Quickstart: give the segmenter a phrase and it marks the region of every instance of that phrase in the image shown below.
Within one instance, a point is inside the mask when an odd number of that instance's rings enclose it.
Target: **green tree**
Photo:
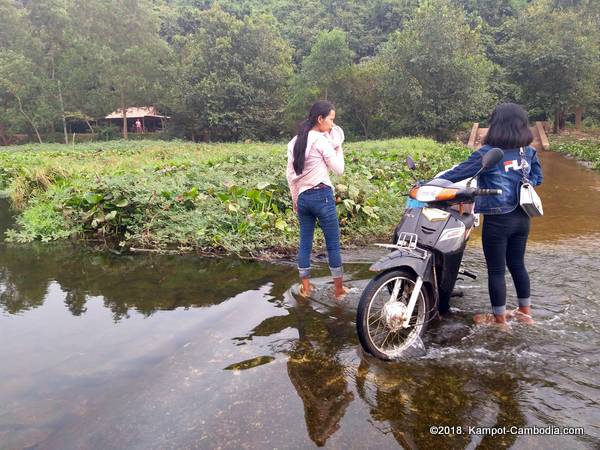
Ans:
[[[49,107],[53,109],[60,118],[62,122],[65,143],[68,143],[64,96],[63,78],[60,69],[61,63],[64,59],[65,53],[70,44],[71,25],[70,8],[73,3],[69,0],[37,0],[28,4],[28,15],[34,37],[41,43],[40,53],[37,62],[48,81],[49,87],[54,94],[55,99]]]
[[[39,130],[39,123],[44,121],[49,116],[44,100],[47,100],[47,95],[43,95],[45,85],[36,70],[35,64],[21,55],[9,50],[0,50],[0,103],[7,106],[0,115],[1,124],[8,124],[12,131],[23,129],[23,124],[29,125],[35,133],[39,143],[43,143]],[[21,116],[20,121],[15,114]],[[5,136],[3,140],[8,140]]]
[[[363,50],[356,50],[360,57],[369,56],[374,56],[377,52],[378,47],[389,39],[390,35],[396,31],[401,30],[404,26],[413,16],[416,11],[419,4],[419,0],[371,0],[368,5],[364,28],[365,33],[361,39],[363,41],[362,46]]]
[[[277,135],[281,132],[280,116],[284,108],[288,85],[292,74],[291,50],[287,44],[277,33],[272,16],[251,17],[240,20],[225,12],[218,5],[200,14],[198,31],[189,37],[181,52],[177,83],[171,109],[178,120],[184,124],[184,131],[194,137],[199,134],[218,139],[265,138]]]
[[[464,9],[468,15],[480,16],[490,27],[495,28],[501,26],[506,20],[517,15],[519,11],[525,8],[529,0],[452,0],[458,7]]]
[[[5,144],[11,143],[12,135],[25,132],[33,132],[41,142],[40,128],[51,118],[49,107],[48,85],[38,64],[42,51],[41,43],[33,34],[27,11],[20,3],[10,0],[0,0],[0,133],[0,140]]]
[[[76,12],[80,37],[80,48],[92,63],[90,67],[99,71],[96,77],[81,77],[90,81],[96,79],[99,85],[93,87],[114,105],[119,105],[123,116],[123,136],[126,140],[128,136],[126,109],[136,103],[151,104],[161,100],[161,89],[166,73],[166,69],[171,63],[171,55],[169,47],[159,35],[160,25],[158,14],[149,0],[108,0],[101,2],[90,2],[83,0],[76,0]]]
[[[348,45],[347,34],[339,29],[335,29],[331,31],[320,33],[308,56],[303,60],[300,76],[303,81],[315,87],[324,99],[328,99],[328,90],[345,76],[350,68],[352,63],[353,54]]]
[[[0,0],[0,48],[3,53],[12,48],[14,41],[20,34],[23,29],[24,20],[12,0]],[[0,95],[0,143],[7,146],[11,141],[11,135],[16,132],[15,125],[15,117],[18,113],[15,111],[14,98],[11,97],[7,90],[3,88],[3,92]]]
[[[0,49],[12,49],[13,51],[17,49],[23,49],[27,40],[28,28],[26,18],[26,11],[13,0],[0,0]]]
[[[577,9],[556,8],[551,0],[542,0],[533,4],[517,18],[510,22],[511,38],[502,46],[501,55],[509,77],[517,83],[521,90],[520,97],[529,108],[538,108],[554,116],[554,128],[558,132],[565,113],[570,110],[586,107],[598,100],[598,87],[600,83],[600,36],[597,25],[590,16]]]
[[[384,120],[381,114],[383,110],[383,96],[381,91],[382,67],[376,59],[366,59],[360,63],[353,65],[341,83],[339,91],[335,93],[336,97],[336,107],[340,117],[340,122],[345,125],[346,134],[353,136],[360,136],[365,139],[384,134],[382,127]]]
[[[425,133],[443,137],[463,123],[487,115],[493,101],[488,89],[488,82],[493,66],[484,54],[478,30],[470,28],[462,11],[454,9],[447,0],[433,0],[423,4],[401,32],[396,33],[384,47],[378,56],[379,64],[383,66],[381,83],[384,97],[384,106],[389,122],[389,128],[394,133]]]
[[[277,2],[277,6],[270,8],[278,21],[281,34],[282,34],[295,50],[294,57],[294,62],[298,65],[309,52],[316,40],[319,32],[328,30],[332,28],[331,17],[328,13],[323,3],[317,0],[307,0],[300,2],[293,0],[282,0]]]
[[[338,29],[327,32],[321,32],[307,57],[303,60],[300,72],[294,77],[292,93],[288,102],[287,117],[293,121],[305,114],[311,103],[318,99],[332,100],[335,102],[342,97],[342,81],[349,76],[352,66],[353,53],[349,48],[346,33]]]

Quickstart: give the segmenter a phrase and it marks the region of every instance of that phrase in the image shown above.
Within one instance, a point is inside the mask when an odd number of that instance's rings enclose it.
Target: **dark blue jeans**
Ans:
[[[516,289],[519,306],[523,307],[530,306],[530,280],[525,265],[524,258],[530,227],[530,219],[521,207],[517,206],[515,210],[507,214],[485,215],[482,233],[482,243],[488,271],[488,287],[493,313],[501,316],[505,311],[506,298],[505,269],[509,269]]]
[[[337,278],[342,276],[343,271],[340,250],[340,232],[334,196],[331,187],[327,186],[319,189],[313,189],[303,192],[299,195],[297,208],[300,228],[300,243],[298,257],[298,267],[301,278],[308,278],[310,274],[310,262],[315,226],[317,218],[325,238],[329,265],[333,277]]]

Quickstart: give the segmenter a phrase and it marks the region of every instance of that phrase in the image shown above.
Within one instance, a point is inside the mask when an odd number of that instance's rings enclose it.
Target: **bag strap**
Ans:
[[[531,184],[530,180],[526,176],[524,168],[525,164],[528,165],[525,155],[524,147],[520,147],[519,150],[522,179],[522,183],[526,183]]]

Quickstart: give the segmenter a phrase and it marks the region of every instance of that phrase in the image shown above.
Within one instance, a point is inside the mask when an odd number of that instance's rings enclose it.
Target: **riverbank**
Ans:
[[[0,190],[7,190],[17,214],[15,227],[6,233],[6,240],[13,242],[50,241],[67,239],[112,249],[236,254],[254,257],[264,255],[286,255],[297,246],[298,229],[285,177],[286,144],[198,144],[186,142],[117,141],[69,146],[56,144],[9,147],[0,151]],[[428,139],[404,138],[391,140],[350,143],[345,146],[346,172],[342,177],[334,177],[344,246],[352,246],[387,237],[402,214],[405,193],[414,180],[404,161],[407,155],[412,155],[418,163],[418,177],[425,179],[467,157],[470,150],[461,144],[440,144]],[[316,237],[316,245],[323,244],[320,231]]]

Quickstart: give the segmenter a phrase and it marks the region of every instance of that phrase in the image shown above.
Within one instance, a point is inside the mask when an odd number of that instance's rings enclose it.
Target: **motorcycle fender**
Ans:
[[[431,257],[429,253],[425,259],[420,258],[402,250],[395,250],[388,255],[382,258],[369,267],[371,271],[379,272],[394,268],[403,267],[410,267],[418,276],[422,277],[425,282],[432,282]]]

